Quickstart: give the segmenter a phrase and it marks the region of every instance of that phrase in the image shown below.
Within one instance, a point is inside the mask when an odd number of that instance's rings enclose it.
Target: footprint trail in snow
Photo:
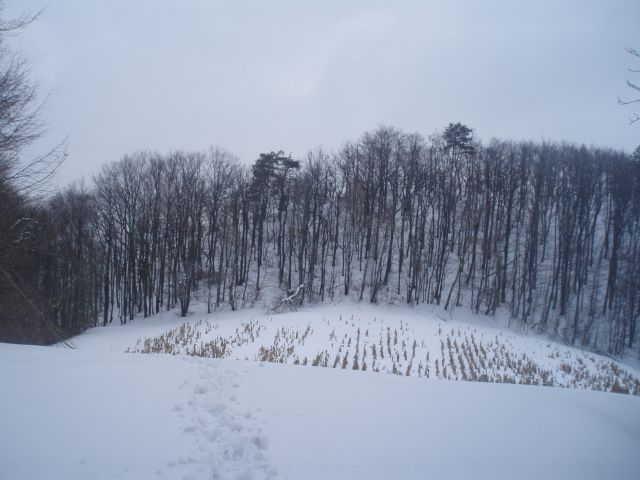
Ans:
[[[187,456],[181,456],[167,463],[167,467],[185,472],[182,476],[183,480],[210,479],[231,479],[254,480],[271,479],[277,477],[277,471],[270,463],[267,450],[269,441],[263,434],[251,412],[241,413],[235,407],[240,386],[231,371],[220,362],[207,359],[185,358],[184,361],[197,363],[198,369],[197,381],[185,381],[180,388],[190,391],[187,404],[177,403],[174,407],[174,411],[181,419],[184,425],[183,434],[194,438],[198,449]]]

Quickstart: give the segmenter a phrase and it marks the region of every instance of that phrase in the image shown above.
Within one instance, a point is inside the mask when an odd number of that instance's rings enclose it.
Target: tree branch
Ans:
[[[294,293],[284,298],[276,305],[267,309],[267,312],[274,311],[275,311],[279,308],[284,304],[289,305],[291,305],[296,298],[298,298],[298,297],[304,288],[304,284],[300,284],[297,288]]]

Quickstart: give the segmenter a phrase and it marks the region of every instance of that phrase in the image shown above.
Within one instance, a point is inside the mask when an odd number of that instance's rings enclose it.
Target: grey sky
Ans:
[[[631,150],[640,143],[640,125],[626,125],[633,108],[617,106],[616,99],[633,93],[624,83],[633,59],[624,50],[625,45],[640,49],[640,1],[565,1],[326,1],[108,1],[56,0],[49,3],[45,14],[13,42],[30,60],[33,76],[39,81],[43,92],[51,92],[46,117],[51,133],[37,145],[41,150],[69,134],[69,158],[59,174],[61,183],[93,175],[101,165],[136,150],[204,149],[217,144],[251,163],[261,151],[282,149],[300,159],[314,146],[336,151],[344,142],[381,123],[428,135],[454,121],[466,122],[485,141],[494,136],[513,139],[562,140]],[[6,0],[5,15],[13,15],[45,6],[45,0]]]

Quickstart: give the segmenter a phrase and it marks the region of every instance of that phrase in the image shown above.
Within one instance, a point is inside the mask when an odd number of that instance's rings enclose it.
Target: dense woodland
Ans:
[[[288,296],[287,305],[351,299],[364,302],[440,305],[444,310],[467,309],[486,316],[505,312],[516,325],[547,333],[566,342],[618,355],[636,345],[640,312],[640,148],[632,155],[617,151],[562,144],[493,140],[483,145],[468,127],[458,122],[427,138],[383,126],[347,143],[337,152],[311,151],[304,160],[275,152],[264,153],[250,166],[243,165],[232,155],[218,148],[205,152],[136,152],[105,166],[88,185],[74,185],[52,196],[42,189],[64,156],[58,149],[25,161],[23,150],[42,134],[41,108],[25,62],[8,48],[5,41],[36,18],[38,14],[9,21],[0,19],[0,341],[53,343],[95,325],[122,323],[178,306],[185,316],[194,297],[206,302],[210,311],[258,304],[267,307]]]
[[[364,134],[357,142],[349,142],[335,155],[313,150],[301,161],[276,152],[264,153],[248,168],[226,151],[156,153],[138,152],[103,167],[90,186],[73,186],[34,207],[26,202],[23,208],[32,211],[11,217],[1,230],[13,236],[13,252],[25,273],[10,276],[41,313],[66,336],[98,324],[121,323],[179,306],[184,316],[196,291],[210,308],[238,308],[262,302],[265,288],[285,296],[301,286],[296,302],[330,302],[346,296],[359,301],[441,305],[445,309],[464,308],[483,315],[505,310],[515,322],[574,344],[618,354],[635,344],[640,313],[640,158],[614,151],[568,145],[494,140],[484,145],[473,138],[471,129],[457,122],[429,139],[385,126]],[[23,322],[34,305],[24,305],[14,322]]]

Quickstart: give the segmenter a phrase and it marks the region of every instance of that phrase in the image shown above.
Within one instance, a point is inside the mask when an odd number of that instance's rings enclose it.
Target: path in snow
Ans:
[[[81,345],[77,350],[0,344],[0,376],[2,387],[0,398],[0,478],[9,480],[76,479],[269,479],[277,473],[271,465],[266,448],[267,442],[252,411],[240,410],[237,404],[238,374],[223,362],[213,362],[183,357],[151,356],[85,351]]]
[[[209,478],[214,479],[266,479],[275,477],[278,471],[270,465],[266,451],[268,444],[267,439],[256,425],[251,411],[240,413],[235,407],[237,400],[238,378],[221,362],[214,362],[203,360],[196,360],[197,370],[197,380],[193,382],[186,382],[179,386],[191,392],[186,404],[178,401],[173,408],[185,422],[184,434],[194,437],[198,450],[190,456],[178,458],[177,463],[187,466],[188,473],[182,478],[189,479]],[[170,466],[176,465],[171,461]]]

